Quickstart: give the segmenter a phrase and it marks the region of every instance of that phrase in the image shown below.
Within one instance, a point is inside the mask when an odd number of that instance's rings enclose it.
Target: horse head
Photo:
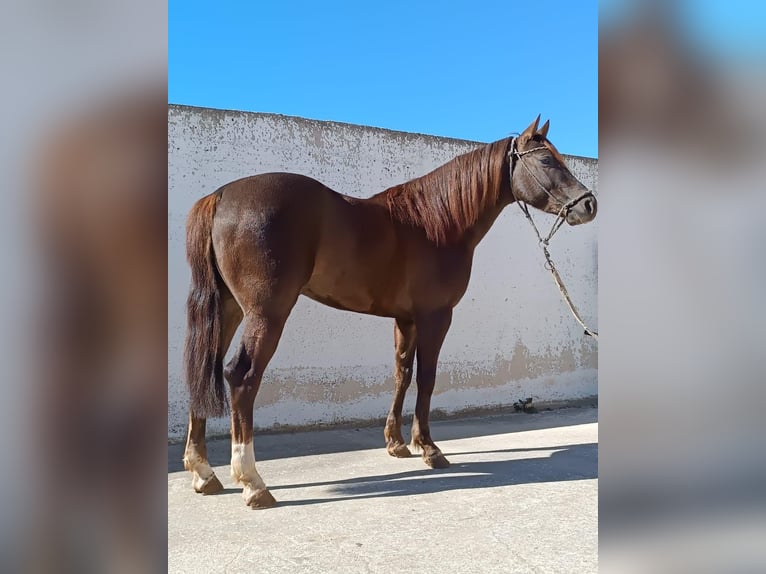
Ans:
[[[571,225],[586,223],[594,219],[597,211],[597,199],[568,169],[562,156],[547,138],[550,122],[546,121],[544,125],[538,129],[540,115],[517,137],[512,140],[509,154],[511,177],[511,193],[514,200],[525,203],[545,212],[554,214]]]

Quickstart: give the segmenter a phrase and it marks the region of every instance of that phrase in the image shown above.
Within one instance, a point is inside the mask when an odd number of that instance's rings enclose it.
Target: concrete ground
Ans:
[[[206,497],[195,493],[181,464],[183,445],[169,446],[168,505],[168,566],[170,572],[339,573],[563,573],[585,574],[597,571],[597,408],[572,408],[533,414],[511,414],[432,422],[432,436],[453,465],[445,470],[431,470],[424,465],[419,456],[406,459],[389,458],[383,447],[382,427],[259,435],[255,437],[257,468],[279,503],[274,509],[252,510],[246,506],[229,475],[229,440],[209,441],[209,458],[225,488],[224,493]]]

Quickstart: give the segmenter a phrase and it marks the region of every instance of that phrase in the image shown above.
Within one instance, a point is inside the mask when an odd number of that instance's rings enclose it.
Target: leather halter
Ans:
[[[513,178],[514,160],[516,159],[544,192],[549,197],[561,206],[549,234],[543,240],[538,231],[538,237],[542,243],[547,244],[555,233],[563,224],[572,208],[585,198],[594,197],[592,191],[587,191],[579,196],[571,200],[563,201],[546,188],[540,180],[529,168],[522,158],[528,154],[539,151],[550,151],[546,146],[540,146],[524,151],[519,151],[516,146],[518,137],[513,137],[511,141],[510,148],[508,153],[509,161],[509,170],[511,193],[515,200],[532,224],[536,232],[537,229],[532,220],[526,203],[515,196],[513,192]]]
[[[587,326],[575,307],[557,270],[548,250],[548,244],[554,233],[558,230],[565,220],[572,207],[582,200],[588,197],[595,197],[593,193],[589,191],[568,202],[563,202],[554,196],[525,164],[522,157],[527,154],[534,152],[549,149],[543,146],[521,152],[516,149],[516,136],[511,141],[510,149],[508,153],[509,159],[509,170],[511,194],[530,223],[536,233],[546,261],[546,268],[551,272],[552,276],[558,287],[563,298],[574,318],[583,328],[585,334],[598,340],[598,332],[591,329]],[[526,203],[516,198],[513,192],[513,175],[514,159],[518,159],[521,164],[549,197],[562,205],[549,234],[543,239],[533,220]]]

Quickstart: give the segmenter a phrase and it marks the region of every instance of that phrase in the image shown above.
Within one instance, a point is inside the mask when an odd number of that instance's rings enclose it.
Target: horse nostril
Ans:
[[[585,209],[588,215],[589,215],[593,214],[594,210],[594,202],[591,198],[587,199],[583,202],[584,206]]]

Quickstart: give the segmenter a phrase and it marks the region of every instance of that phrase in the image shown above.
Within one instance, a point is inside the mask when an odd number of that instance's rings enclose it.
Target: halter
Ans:
[[[550,271],[559,289],[573,316],[583,328],[585,334],[598,340],[598,333],[588,328],[580,316],[573,303],[555,266],[548,250],[548,245],[554,234],[563,224],[572,208],[583,199],[594,196],[591,191],[587,191],[576,198],[565,202],[556,197],[546,188],[535,174],[531,171],[522,158],[523,156],[537,151],[548,150],[546,146],[541,146],[520,152],[516,147],[517,137],[513,137],[508,154],[509,160],[509,171],[511,194],[536,233],[546,261],[545,267]],[[513,178],[514,158],[519,162],[542,190],[552,199],[561,205],[560,209],[548,235],[543,238],[533,220],[526,203],[515,197],[513,193]]]
[[[546,188],[540,180],[526,164],[522,157],[528,154],[539,151],[549,151],[546,146],[541,146],[520,152],[516,147],[517,137],[513,137],[508,155],[509,157],[509,171],[511,190],[513,196],[513,179],[514,157],[522,166],[549,198],[561,205],[560,209],[548,235],[543,239],[536,226],[529,212],[527,204],[514,196],[515,201],[522,210],[526,217],[530,222],[540,241],[545,246],[547,246],[552,237],[565,221],[569,213],[574,206],[584,199],[595,196],[591,191],[587,191],[574,199],[565,202],[558,198]]]

